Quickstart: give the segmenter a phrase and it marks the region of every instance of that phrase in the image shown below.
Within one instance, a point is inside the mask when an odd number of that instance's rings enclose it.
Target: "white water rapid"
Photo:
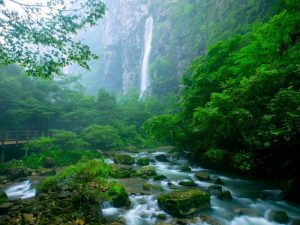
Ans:
[[[280,190],[276,189],[271,185],[262,181],[249,180],[240,178],[232,175],[226,175],[210,169],[211,181],[200,181],[195,177],[195,173],[208,170],[193,164],[183,157],[157,151],[153,153],[142,152],[138,153],[131,153],[129,154],[137,159],[145,157],[151,159],[150,165],[154,167],[158,174],[165,175],[167,179],[158,181],[151,179],[146,182],[156,187],[161,187],[161,191],[148,192],[144,190],[141,191],[135,190],[136,186],[134,182],[140,183],[139,178],[128,178],[131,182],[126,182],[132,193],[130,197],[131,204],[130,208],[118,209],[106,203],[101,206],[104,216],[109,219],[112,218],[120,218],[124,221],[126,225],[147,225],[170,224],[179,224],[180,221],[167,214],[159,208],[157,200],[159,194],[177,190],[185,190],[199,188],[202,190],[208,190],[208,187],[214,185],[214,181],[219,178],[225,183],[221,186],[223,190],[229,190],[234,198],[229,201],[223,201],[219,199],[214,195],[211,196],[211,208],[200,213],[210,219],[210,223],[203,221],[201,216],[196,215],[190,220],[185,221],[182,224],[191,225],[207,225],[211,224],[226,225],[280,225],[280,224],[270,220],[270,214],[272,210],[283,211],[287,213],[291,220],[284,225],[294,225],[293,220],[298,221],[300,218],[300,211],[298,206],[284,201],[280,195]],[[178,183],[185,180],[191,180],[195,182],[198,187],[184,187]],[[168,157],[168,162],[160,162],[155,159],[155,155],[166,154]],[[192,168],[190,172],[181,172],[182,165],[188,165]],[[158,216],[163,214],[167,217],[162,221]]]
[[[151,50],[152,44],[153,24],[153,17],[151,16],[147,18],[145,25],[144,44],[144,52],[142,68],[141,73],[140,93],[140,98],[142,98],[150,83],[149,80],[148,68],[149,66],[149,61]]]
[[[31,187],[31,182],[27,180],[28,181],[24,181],[11,186],[6,189],[5,192],[7,195],[9,199],[25,199],[35,197],[36,191],[35,189]]]

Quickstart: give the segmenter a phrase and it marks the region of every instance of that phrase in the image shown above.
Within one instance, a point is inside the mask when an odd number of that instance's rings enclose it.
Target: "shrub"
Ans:
[[[115,128],[111,126],[92,125],[84,129],[82,133],[85,140],[89,142],[94,148],[106,150],[117,149],[123,146],[123,142],[118,132]]]
[[[232,157],[231,162],[232,168],[233,166],[236,170],[237,169],[242,172],[249,172],[254,169],[255,165],[254,161],[254,157],[252,153],[246,152],[241,152],[237,153]]]
[[[223,165],[227,163],[226,162],[228,157],[228,152],[224,150],[220,149],[211,148],[203,154],[202,159],[203,163],[207,164],[208,165],[216,166],[218,167]]]

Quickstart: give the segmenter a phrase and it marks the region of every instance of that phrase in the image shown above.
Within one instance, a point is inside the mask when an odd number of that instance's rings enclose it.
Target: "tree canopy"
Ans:
[[[89,69],[87,62],[94,59],[98,57],[90,51],[89,46],[75,39],[77,32],[82,29],[96,25],[97,21],[105,14],[105,4],[100,0],[77,0],[73,1],[55,0],[42,1],[34,3],[15,0],[1,0],[0,5],[0,64],[5,65],[15,63],[19,64],[25,70],[28,75],[42,77],[48,77],[61,73],[61,69],[73,63],[75,63],[85,68]]]

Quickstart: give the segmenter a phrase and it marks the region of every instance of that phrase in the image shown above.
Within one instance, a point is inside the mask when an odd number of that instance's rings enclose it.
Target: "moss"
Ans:
[[[155,168],[152,166],[145,166],[141,168],[140,168],[137,173],[139,177],[140,175],[142,178],[146,178],[146,179],[153,176],[157,175]]]
[[[270,212],[269,218],[270,220],[280,224],[287,224],[289,220],[289,218],[286,212],[282,211],[271,211],[271,214]]]
[[[210,179],[210,173],[208,172],[199,172],[194,175],[200,180],[203,181],[209,181]]]
[[[182,172],[191,172],[191,167],[186,165],[184,166],[182,166],[181,169]]]
[[[164,180],[168,178],[164,175],[157,175],[152,178],[156,181]]]
[[[195,187],[198,185],[196,183],[190,180],[191,181],[181,181],[180,180],[179,185],[191,187]]]
[[[110,175],[114,178],[128,178],[136,176],[136,171],[131,167],[127,165],[116,164],[112,164],[111,167],[111,171]]]
[[[177,191],[166,194],[163,194],[159,196],[158,201],[158,205],[164,210],[170,214],[175,217],[187,217],[209,207],[210,203],[210,197],[209,193],[199,190],[190,190],[186,191]]]
[[[141,166],[144,166],[149,165],[150,161],[150,159],[148,158],[139,158],[136,163]]]
[[[151,190],[151,184],[147,183],[144,183],[143,185],[143,189],[148,191]]]
[[[92,160],[85,162],[80,162],[73,166],[68,167],[61,173],[55,176],[49,177],[45,179],[39,184],[37,188],[39,192],[46,192],[60,191],[64,189],[74,190],[80,196],[77,200],[89,203],[90,204],[97,204],[101,201],[110,201],[115,207],[128,206],[130,205],[129,197],[124,187],[116,182],[107,180],[108,177],[111,172],[111,167],[100,160]]]
[[[7,201],[8,199],[8,198],[5,192],[1,191],[0,192],[0,204],[1,204]]]
[[[117,164],[129,165],[133,165],[135,162],[134,158],[129,155],[125,154],[116,154],[113,158],[114,162]]]

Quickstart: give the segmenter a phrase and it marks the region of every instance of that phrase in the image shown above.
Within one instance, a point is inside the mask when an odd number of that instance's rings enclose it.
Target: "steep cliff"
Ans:
[[[104,54],[102,61],[104,62],[103,74],[105,78],[110,85],[109,88],[115,90],[121,90],[125,91],[132,86],[138,87],[139,85],[143,51],[144,27],[148,12],[148,0],[117,0],[111,1],[107,0],[105,3],[108,9],[103,22],[104,30],[103,38]]]
[[[156,0],[115,0],[113,1],[105,0],[108,9],[103,22],[103,52],[102,63],[105,86],[110,89],[117,91],[125,91],[132,87],[140,88],[141,72],[144,50],[144,42],[145,22],[148,16],[153,16],[154,24],[152,47],[150,58],[150,75],[151,85],[150,91],[154,94],[160,95],[170,92],[178,92],[180,76],[195,57],[201,55],[207,50],[208,46],[218,41],[227,39],[235,34],[243,34],[248,32],[254,24],[259,23],[269,18],[272,14],[272,8],[277,0],[260,0],[256,1],[236,0],[210,0],[206,1],[198,0],[170,0],[166,1]]]

